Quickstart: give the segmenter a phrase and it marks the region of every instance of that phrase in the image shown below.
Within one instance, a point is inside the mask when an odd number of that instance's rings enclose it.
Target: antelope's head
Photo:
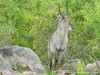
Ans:
[[[68,9],[67,9],[67,13],[63,15],[60,10],[60,6],[58,6],[58,10],[59,10],[59,15],[58,15],[58,19],[59,21],[63,25],[63,27],[67,28],[68,30],[72,30],[73,29],[73,26],[71,25],[71,23],[70,23],[70,19],[68,14]],[[66,8],[67,8],[67,7]]]

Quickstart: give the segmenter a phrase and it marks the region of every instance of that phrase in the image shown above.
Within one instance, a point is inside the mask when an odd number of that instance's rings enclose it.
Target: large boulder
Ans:
[[[5,64],[8,64],[8,69],[7,66],[6,67],[7,71],[9,69],[10,70],[18,68],[15,66],[27,67],[33,72],[41,73],[45,73],[46,72],[44,67],[42,65],[41,60],[40,62],[39,58],[36,53],[34,53],[31,49],[23,47],[17,46],[7,46],[5,47],[0,49],[0,54],[3,56],[0,56],[4,58],[5,59],[0,59],[1,61],[0,62],[4,64],[1,66],[0,67],[1,70],[3,65],[5,66]]]
[[[0,75],[22,75],[22,74],[16,71],[9,72],[11,71],[7,70],[4,70],[6,71],[2,71]]]
[[[23,75],[44,75],[46,74],[41,74],[34,72],[29,71],[25,71],[24,70]]]
[[[56,70],[55,73],[55,75],[77,75],[74,73],[70,73],[69,71],[65,70]]]
[[[3,58],[2,54],[0,52],[0,75],[11,75],[11,73],[13,70],[11,65],[9,61]]]
[[[13,70],[9,61],[4,59],[5,58],[0,58],[0,72],[8,70],[10,71],[14,71]]]
[[[70,69],[68,68],[73,69],[75,70],[80,63],[81,65],[81,61],[78,59],[73,59],[69,61],[63,65],[63,69]]]
[[[96,61],[95,63],[87,64],[86,66],[86,70],[92,74],[93,75],[97,75],[100,71],[100,61]]]

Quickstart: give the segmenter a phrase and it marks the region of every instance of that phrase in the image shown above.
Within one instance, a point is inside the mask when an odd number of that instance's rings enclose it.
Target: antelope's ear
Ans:
[[[58,20],[61,21],[62,20],[62,16],[60,15],[58,15]]]
[[[65,13],[64,18],[68,18],[68,17]]]

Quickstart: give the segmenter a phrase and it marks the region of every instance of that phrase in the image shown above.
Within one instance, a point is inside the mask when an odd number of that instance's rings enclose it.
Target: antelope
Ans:
[[[48,54],[50,66],[50,70],[54,69],[55,70],[59,69],[57,68],[58,64],[58,60],[61,62],[59,63],[61,68],[62,64],[63,66],[64,60],[64,56],[66,52],[67,48],[66,50],[68,42],[68,31],[72,30],[73,28],[70,22],[70,18],[69,17],[68,12],[67,10],[67,14],[63,15],[60,10],[60,4],[58,7],[59,13],[58,18],[58,22],[59,20],[57,30],[52,34],[51,38],[48,42]],[[53,64],[52,60],[53,58],[53,54],[55,59],[54,67],[53,69]]]

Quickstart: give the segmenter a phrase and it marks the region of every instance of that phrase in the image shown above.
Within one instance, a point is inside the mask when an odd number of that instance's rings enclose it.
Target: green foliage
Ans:
[[[100,1],[98,0],[0,0],[0,47],[8,45],[18,45],[31,48],[34,51],[38,54],[42,62],[47,65],[48,63],[47,48],[47,44],[49,39],[52,34],[56,29],[58,22],[57,18],[58,12],[58,6],[56,5],[60,4],[62,13],[66,13],[66,3],[68,3],[69,10],[71,21],[74,27],[74,30],[70,32],[69,33],[68,56],[67,54],[66,60],[68,60],[74,58],[78,58],[83,59],[84,63],[86,64],[90,62],[94,62],[96,60],[100,60],[100,56],[99,58],[100,52],[100,11]]]
[[[90,75],[89,71],[88,73],[87,71],[86,73],[85,66],[84,64],[80,64],[76,66],[78,67],[77,68],[76,71],[77,75]]]
[[[56,75],[54,71],[49,71],[45,74],[48,75]]]

